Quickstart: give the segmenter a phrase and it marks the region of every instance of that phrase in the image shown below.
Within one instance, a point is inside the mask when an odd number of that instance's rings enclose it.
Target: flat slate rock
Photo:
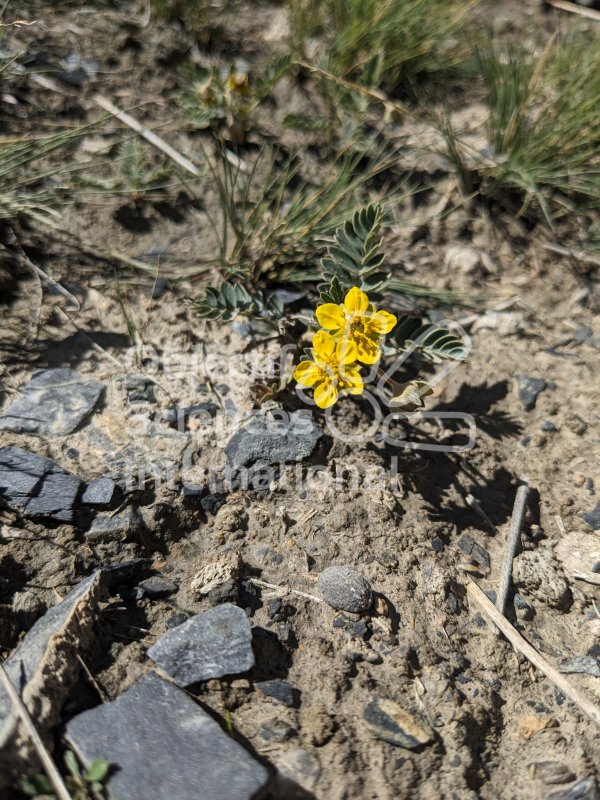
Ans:
[[[36,371],[18,399],[13,402],[0,420],[0,429],[9,430],[16,432],[58,436],[72,433],[89,416],[96,406],[105,388],[105,384],[93,378],[85,378],[75,371],[67,368]]]
[[[230,675],[236,675],[247,671],[253,667],[255,662],[252,646],[252,629],[246,613],[240,608],[230,603],[224,603],[192,618],[163,635],[148,651],[148,656],[166,672],[180,686],[185,687],[198,682]]]
[[[14,446],[0,447],[0,504],[21,512],[30,517],[46,517],[61,522],[72,522],[73,510],[82,483],[79,478],[65,471],[50,459],[29,452]]]
[[[185,693],[153,672],[140,679],[117,699],[81,713],[68,722],[65,737],[87,767],[96,758],[106,758],[114,767],[105,786],[108,800],[241,800],[250,800],[268,782],[268,771],[237,742],[225,733],[217,722]]]
[[[109,506],[116,502],[121,497],[121,490],[111,478],[103,477],[94,480],[89,483],[82,495],[81,500],[82,504],[89,505],[101,508]]]
[[[61,708],[79,671],[79,663],[76,656],[91,643],[102,581],[101,573],[97,571],[80,583],[59,603],[47,611],[29,630],[16,649],[3,663],[13,683],[24,699],[39,731],[43,734],[59,722]],[[29,737],[18,722],[10,699],[0,684],[0,787],[12,772],[25,769],[30,772],[29,765],[34,753]]]
[[[226,453],[230,463],[235,468],[247,467],[255,463],[277,464],[301,461],[311,455],[324,432],[313,420],[311,415],[301,411],[297,411],[290,414],[286,421],[258,415],[244,428],[236,432],[226,446]]]
[[[89,529],[85,534],[87,541],[121,541],[125,539],[129,533],[138,529],[142,523],[139,514],[134,506],[128,506],[122,511],[115,514],[110,512],[98,514],[94,519]]]

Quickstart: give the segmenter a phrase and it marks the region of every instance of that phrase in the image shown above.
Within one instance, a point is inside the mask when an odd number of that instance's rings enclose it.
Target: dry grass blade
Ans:
[[[568,0],[546,0],[549,4],[555,8],[579,15],[593,20],[600,21],[600,11],[573,3]]]
[[[16,710],[21,719],[36,750],[47,776],[55,790],[58,800],[73,800],[56,765],[44,744],[34,724],[28,711],[7,672],[4,665],[0,663],[0,679]]]
[[[513,562],[519,541],[522,524],[525,513],[529,489],[526,480],[517,490],[511,520],[510,527],[506,543],[505,554],[501,574],[497,597],[496,605],[500,613],[504,614],[507,599],[511,583]]]
[[[600,727],[600,708],[578,690],[560,673],[531,645],[520,634],[498,610],[485,594],[472,580],[467,585],[467,593],[475,601],[513,646],[518,651],[557,686],[559,690],[573,702],[585,714]]]

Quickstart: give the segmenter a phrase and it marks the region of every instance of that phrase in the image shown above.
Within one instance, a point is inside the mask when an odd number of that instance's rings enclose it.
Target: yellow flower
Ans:
[[[336,340],[341,338],[355,344],[357,348],[357,360],[365,364],[374,364],[379,360],[380,356],[379,340],[382,335],[389,333],[396,324],[397,320],[395,316],[383,310],[378,310],[370,303],[367,294],[357,287],[352,287],[345,296],[343,304],[326,303],[316,308],[316,317],[321,326],[330,332]]]
[[[294,378],[301,385],[308,387],[314,386],[314,399],[317,406],[323,409],[333,405],[338,399],[340,393],[361,394],[364,388],[362,378],[359,371],[354,365],[357,355],[356,343],[344,341],[336,341],[331,334],[326,331],[322,330],[315,334],[312,342],[314,361],[302,361],[295,369]]]

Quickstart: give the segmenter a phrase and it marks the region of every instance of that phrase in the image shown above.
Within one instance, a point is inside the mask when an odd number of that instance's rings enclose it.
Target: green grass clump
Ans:
[[[451,0],[326,0],[318,5],[312,0],[290,0],[290,22],[292,42],[297,48],[311,36],[318,35],[323,43],[321,65],[337,76],[351,79],[364,86],[383,89],[393,93],[405,91],[419,79],[442,73],[458,65],[466,54],[459,36],[465,13],[473,3]]]
[[[566,209],[583,208],[598,204],[600,197],[600,40],[577,36],[565,42],[552,40],[542,53],[535,54],[513,47],[505,50],[490,42],[476,51],[477,63],[487,91],[490,111],[487,126],[489,153],[471,153],[462,146],[459,135],[447,128],[445,134],[450,158],[464,175],[477,171],[481,194],[501,200],[516,196],[522,213],[534,202],[550,223]]]

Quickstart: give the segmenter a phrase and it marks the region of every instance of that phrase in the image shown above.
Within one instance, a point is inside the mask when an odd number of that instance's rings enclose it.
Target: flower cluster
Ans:
[[[378,361],[381,355],[381,337],[392,330],[397,321],[395,316],[385,311],[376,309],[365,292],[354,286],[347,293],[342,304],[326,303],[316,308],[316,317],[322,328],[313,336],[312,347],[313,360],[302,360],[294,372],[294,378],[301,386],[314,387],[314,399],[317,406],[323,409],[333,405],[342,394],[362,394],[364,387],[359,368],[360,364],[372,365]]]

